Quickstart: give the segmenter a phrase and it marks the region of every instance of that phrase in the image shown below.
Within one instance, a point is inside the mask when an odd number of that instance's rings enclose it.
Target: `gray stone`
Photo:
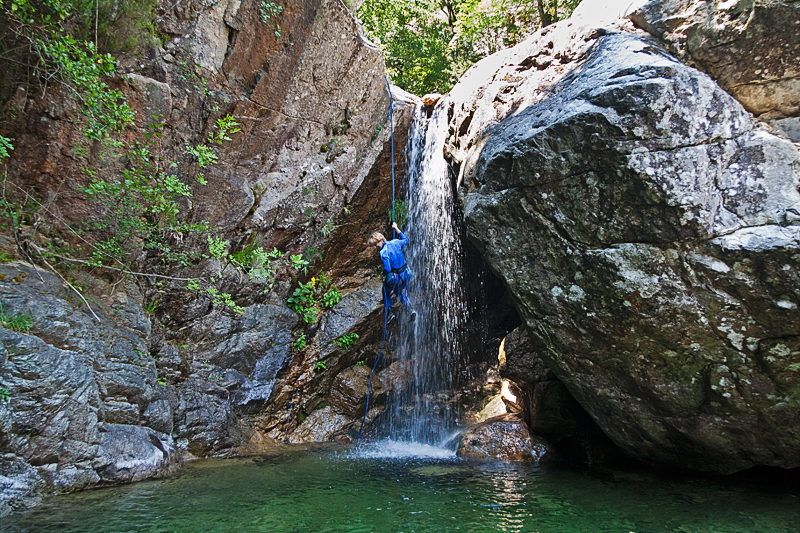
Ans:
[[[139,410],[138,406],[125,401],[118,401],[106,399],[103,404],[102,409],[104,416],[104,421],[108,423],[119,424],[136,424],[139,420]]]
[[[737,102],[707,76],[678,62],[650,40],[610,28],[595,28],[564,21],[541,31],[520,45],[479,62],[450,93],[452,117],[446,151],[459,173],[468,236],[512,294],[535,351],[618,446],[641,459],[718,472],[731,472],[757,465],[800,466],[800,396],[793,380],[798,331],[798,230],[793,217],[799,206],[800,155],[793,144],[762,129]]]
[[[773,126],[775,133],[788,139],[795,143],[800,143],[800,117],[794,117],[790,118],[786,118],[771,120],[768,122]]]
[[[335,440],[337,436],[342,435],[348,427],[354,424],[354,419],[334,411],[332,406],[329,406],[313,411],[288,438],[288,442],[292,443],[315,442],[326,442]]]
[[[15,510],[33,506],[41,502],[41,494],[45,487],[45,483],[35,468],[22,459],[12,454],[0,455],[0,517],[7,515]]]
[[[330,404],[336,412],[354,418],[358,418],[364,414],[370,380],[371,369],[365,365],[351,366],[340,373],[334,379],[329,400]],[[373,376],[372,381],[372,390],[371,405],[376,405],[375,400],[383,391],[383,385],[378,378]]]
[[[381,294],[382,284],[381,280],[371,279],[356,290],[344,295],[341,301],[334,306],[330,311],[323,316],[320,322],[320,329],[316,339],[319,344],[321,358],[325,358],[339,348],[332,342],[347,333],[352,333],[356,326],[363,324],[365,318],[382,308],[382,298]]]
[[[171,435],[173,430],[173,417],[174,415],[173,408],[169,401],[165,399],[160,399],[150,403],[143,413],[141,423],[145,426],[150,428],[162,434]]]
[[[179,393],[180,404],[175,416],[175,434],[177,438],[184,439],[188,442],[187,451],[195,455],[218,454],[227,452],[239,445],[243,444],[243,435],[238,427],[236,417],[231,408],[228,391],[204,380],[192,379],[185,381]]]
[[[137,426],[114,424],[104,424],[101,428],[97,454],[93,461],[93,468],[103,481],[120,482],[136,481],[163,474],[169,465],[175,451],[171,439],[148,428]]]
[[[779,112],[786,116],[800,116],[800,30],[800,5],[794,0],[731,0],[724,2],[709,2],[701,0],[653,0],[627,15],[632,21],[666,43],[674,52],[710,75],[748,110],[756,114]]]

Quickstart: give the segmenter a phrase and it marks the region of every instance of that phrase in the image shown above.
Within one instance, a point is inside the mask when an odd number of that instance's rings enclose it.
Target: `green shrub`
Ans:
[[[345,350],[347,350],[354,346],[359,336],[358,334],[352,333],[350,334],[346,334],[333,341],[337,346]]]
[[[315,322],[321,311],[317,305],[315,297],[315,280],[313,279],[304,285],[301,281],[292,296],[287,299],[287,303],[291,309],[300,314],[304,322],[309,323]]]
[[[323,307],[330,308],[339,302],[343,297],[336,287],[333,287],[329,290],[322,296],[321,303]]]
[[[20,314],[10,315],[6,313],[1,302],[0,305],[0,325],[5,328],[17,332],[26,333],[33,327],[33,321],[31,317],[24,313]]]
[[[71,0],[74,10],[75,38],[94,42],[95,15],[97,11],[97,46],[99,51],[115,54],[142,51],[157,43],[157,32],[155,22],[155,10],[157,6],[157,0],[127,0],[123,2],[116,0]]]
[[[397,200],[394,203],[394,213],[395,217],[394,221],[397,223],[398,227],[403,228],[407,222],[409,205],[407,201]],[[392,219],[392,209],[391,207],[387,209],[387,214],[390,220]]]
[[[295,340],[292,343],[292,347],[295,351],[299,351],[303,349],[307,346],[306,341],[306,335],[305,333],[301,333],[299,337]]]

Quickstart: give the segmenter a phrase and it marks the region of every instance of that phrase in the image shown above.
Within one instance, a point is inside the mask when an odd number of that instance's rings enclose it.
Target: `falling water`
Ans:
[[[396,391],[389,407],[388,431],[391,438],[419,443],[440,444],[454,431],[456,415],[446,402],[448,390],[453,388],[462,350],[461,338],[467,316],[463,278],[461,233],[451,169],[442,154],[447,130],[447,112],[439,107],[428,120],[424,108],[418,105],[413,123],[409,145],[409,181],[407,197],[409,212],[404,231],[411,243],[404,250],[411,273],[410,292],[412,302],[418,314],[416,320],[411,321],[406,313],[401,314],[395,350],[402,362],[413,375],[413,379],[405,390]]]

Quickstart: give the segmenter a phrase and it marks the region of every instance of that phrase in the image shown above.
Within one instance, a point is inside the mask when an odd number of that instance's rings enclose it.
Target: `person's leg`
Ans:
[[[403,305],[412,308],[408,295],[407,290],[407,284],[404,282],[400,282],[394,290],[395,294],[397,294],[400,301]]]
[[[412,320],[416,318],[416,312],[410,300],[408,293],[408,287],[410,279],[410,274],[408,269],[399,275],[400,281],[398,288],[397,286],[396,292],[403,305],[407,307],[411,315]]]
[[[391,295],[389,287],[385,283],[382,288],[383,301],[386,308],[391,312],[392,304]]]

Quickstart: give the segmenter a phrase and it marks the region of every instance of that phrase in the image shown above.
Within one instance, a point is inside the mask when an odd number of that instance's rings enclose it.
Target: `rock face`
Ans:
[[[618,458],[618,451],[607,439],[588,414],[551,370],[545,365],[524,328],[520,327],[513,331],[505,338],[500,370],[502,376],[513,381],[517,388],[517,401],[522,407],[523,416],[533,434],[545,439],[559,451],[562,460],[584,465],[609,463]]]
[[[163,386],[158,384],[155,364],[144,343],[150,328],[141,307],[121,297],[105,306],[97,303],[95,312],[102,320],[98,323],[88,311],[71,305],[59,279],[51,273],[33,268],[23,262],[0,265],[0,295],[5,316],[29,315],[34,323],[27,333],[0,328],[0,378],[9,397],[0,403],[0,448],[3,452],[3,465],[9,491],[3,491],[2,506],[9,510],[18,502],[25,503],[37,489],[75,489],[102,482],[134,481],[165,473],[181,455],[174,442],[171,427],[142,414],[153,411]]]
[[[446,152],[459,172],[468,236],[511,292],[535,350],[610,438],[628,453],[646,460],[717,472],[733,472],[755,465],[800,466],[800,394],[797,367],[800,362],[799,227],[795,213],[799,206],[800,155],[795,145],[763,130],[735,100],[706,75],[680,63],[652,41],[623,31],[564,22],[543,30],[517,47],[490,57],[472,68],[450,94],[451,120]]]
[[[796,1],[782,0],[731,0],[724,2],[709,2],[697,0],[652,0],[627,15],[634,23],[660,39],[679,57],[694,64],[713,78],[749,111],[756,114],[771,112],[789,117],[800,116],[800,6]]]
[[[222,455],[255,449],[269,438],[285,439],[327,394],[337,373],[361,360],[379,320],[380,297],[372,271],[376,258],[364,245],[370,232],[389,229],[386,213],[392,198],[389,99],[381,54],[365,37],[351,10],[339,0],[309,0],[283,6],[279,33],[264,26],[257,4],[226,0],[165,6],[159,12],[158,31],[172,38],[162,47],[140,52],[151,60],[120,59],[121,76],[109,82],[124,92],[138,122],[123,133],[123,141],[139,142],[154,114],[166,121],[159,147],[177,165],[178,178],[193,187],[191,199],[180,205],[182,221],[206,221],[233,254],[255,243],[283,254],[272,280],[251,280],[240,272],[209,258],[168,265],[143,253],[134,260],[137,269],[168,278],[138,278],[138,285],[121,281],[113,272],[69,270],[69,277],[87,297],[100,322],[54,275],[41,273],[44,283],[26,263],[3,264],[0,296],[5,313],[34,313],[34,326],[25,334],[0,328],[0,384],[12,397],[0,403],[0,477],[0,512],[35,500],[39,490],[73,490],[97,483],[131,481],[165,473],[182,454]],[[76,102],[52,85],[44,97],[9,78],[0,79],[0,133],[14,139],[14,151],[3,167],[11,184],[47,200],[47,211],[37,208],[36,227],[24,220],[17,237],[50,250],[72,249],[83,241],[69,229],[83,222],[103,222],[103,211],[79,190],[92,180],[82,168],[95,169],[98,176],[115,182],[126,160],[101,160],[97,144],[88,148],[76,122]],[[298,284],[324,272],[345,297],[315,323],[307,325],[284,302]],[[232,141],[215,147],[219,162],[205,173],[206,187],[193,182],[193,161],[185,148],[204,141],[219,118],[230,114],[242,127]],[[398,191],[403,189],[405,141],[416,99],[394,87],[395,157]],[[239,317],[170,277],[189,278],[218,274],[220,287],[245,309]],[[177,235],[164,237],[179,242],[190,254],[207,254],[207,244]],[[358,333],[362,340],[353,350],[342,350],[332,342],[345,333]],[[0,231],[0,252],[14,256],[18,253],[12,236]],[[311,263],[307,269],[289,268],[288,257],[305,254]],[[324,439],[329,433],[318,430],[293,436],[293,440]],[[306,334],[307,348],[290,347],[300,334]],[[324,372],[313,369],[318,360],[328,365]]]

